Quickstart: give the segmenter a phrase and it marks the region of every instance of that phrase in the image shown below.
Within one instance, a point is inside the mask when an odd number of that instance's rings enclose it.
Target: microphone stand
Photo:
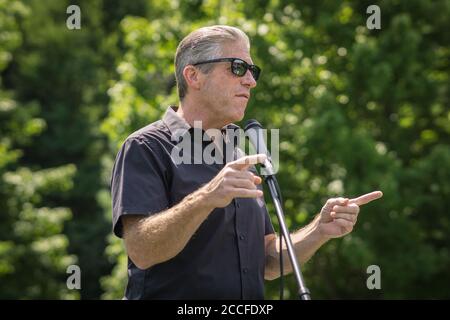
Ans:
[[[292,242],[289,231],[286,225],[283,209],[281,203],[281,194],[275,174],[264,175],[264,179],[270,191],[276,211],[282,235],[285,240],[286,245],[289,256],[292,266],[294,275],[295,275],[299,290],[298,293],[300,300],[311,300],[309,289],[305,286],[301,271],[299,266],[297,260],[293,247]],[[280,246],[280,252],[282,249]]]

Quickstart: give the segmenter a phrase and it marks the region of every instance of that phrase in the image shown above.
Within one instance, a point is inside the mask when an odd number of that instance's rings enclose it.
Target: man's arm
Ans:
[[[125,247],[128,255],[138,268],[142,269],[146,269],[158,263],[171,259],[183,249],[194,233],[209,214],[214,209],[207,200],[206,190],[203,188],[186,197],[178,204],[164,211],[148,217],[144,217],[139,215],[131,215],[122,217]]]
[[[162,212],[147,217],[131,216],[122,216],[124,240],[128,256],[141,269],[146,269],[156,264],[169,260],[178,254],[186,245],[194,233],[211,212],[215,208],[227,206],[234,198],[239,197],[255,198],[262,196],[262,191],[258,190],[256,184],[261,184],[261,178],[248,171],[248,166],[265,161],[265,155],[253,155],[244,157],[229,163],[207,184],[193,193],[187,196],[178,204]]]
[[[293,245],[298,261],[300,265],[307,262],[320,247],[330,239],[344,236],[352,231],[357,219],[360,209],[358,207],[379,198],[383,195],[381,191],[375,191],[353,199],[335,198],[329,199],[323,207],[321,211],[309,225],[291,235]],[[279,260],[279,238],[274,234],[265,235],[266,262],[265,267],[265,279],[270,280],[277,279],[280,275]],[[292,268],[288,253],[284,241],[282,245],[283,262],[284,260],[283,268],[284,274],[292,273]]]
[[[321,235],[317,228],[319,215],[309,225],[291,234],[291,237],[295,253],[298,261],[300,265],[306,263],[323,244],[329,239]],[[270,234],[265,236],[266,259],[265,270],[265,280],[274,280],[280,276],[279,253],[280,252],[279,245],[279,237],[275,234]],[[292,273],[292,268],[288,253],[284,241],[283,244],[283,260],[284,274]]]

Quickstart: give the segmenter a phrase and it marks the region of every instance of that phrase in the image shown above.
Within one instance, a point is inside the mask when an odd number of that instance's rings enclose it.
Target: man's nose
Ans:
[[[250,70],[247,70],[246,74],[242,77],[242,79],[241,83],[246,86],[250,88],[254,88],[256,85],[257,84]]]

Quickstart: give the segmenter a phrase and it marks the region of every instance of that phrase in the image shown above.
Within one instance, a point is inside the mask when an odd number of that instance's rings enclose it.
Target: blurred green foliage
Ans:
[[[378,189],[384,191],[384,198],[362,208],[357,227],[349,236],[328,242],[303,268],[306,282],[314,298],[449,298],[450,269],[449,202],[450,187],[449,32],[450,0],[374,1],[193,0],[187,1],[55,1],[0,1],[0,229],[0,298],[121,298],[126,281],[126,259],[122,242],[111,235],[109,180],[114,157],[123,141],[131,132],[159,118],[169,104],[177,104],[173,59],[178,42],[191,31],[204,25],[225,24],[238,26],[250,36],[252,59],[264,69],[247,110],[246,119],[256,118],[268,128],[280,128],[280,164],[279,181],[283,191],[289,227],[292,231],[308,223],[328,198],[337,195],[354,196]],[[78,262],[82,271],[82,291],[69,293],[65,287],[65,267]],[[69,30],[65,27],[66,9],[69,4],[79,4],[82,13],[81,30]],[[381,30],[368,30],[366,8],[373,3],[381,7]],[[367,267],[373,263],[381,268],[381,290],[367,290]],[[292,276],[287,276],[286,298],[295,298],[296,286]],[[278,298],[278,281],[267,282],[267,298]]]
[[[73,177],[76,171],[76,166],[69,164],[43,169],[25,166],[22,161],[24,149],[30,146],[34,139],[46,126],[46,122],[39,116],[40,110],[39,105],[31,101],[24,103],[15,100],[15,92],[4,88],[3,77],[0,77],[0,219],[0,281],[1,285],[0,298],[5,299],[17,298],[28,299],[67,299],[80,297],[78,292],[71,292],[66,288],[65,277],[66,267],[77,262],[75,256],[67,254],[68,238],[63,232],[65,222],[71,218],[71,212],[69,208],[58,207],[52,200],[54,194],[69,192],[73,187]],[[18,1],[0,1],[0,72],[4,71],[11,62],[14,50],[21,45],[23,39],[18,27],[17,18],[30,16],[29,8]]]

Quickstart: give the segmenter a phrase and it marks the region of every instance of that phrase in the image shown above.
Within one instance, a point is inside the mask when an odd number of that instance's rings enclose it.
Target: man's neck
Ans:
[[[202,129],[206,131],[207,130],[212,128],[221,130],[220,129],[226,125],[214,119],[209,115],[208,111],[208,107],[198,103],[194,103],[185,98],[183,102],[180,101],[179,106],[177,110],[177,114],[182,118],[192,127],[194,127],[194,121],[201,121]]]

